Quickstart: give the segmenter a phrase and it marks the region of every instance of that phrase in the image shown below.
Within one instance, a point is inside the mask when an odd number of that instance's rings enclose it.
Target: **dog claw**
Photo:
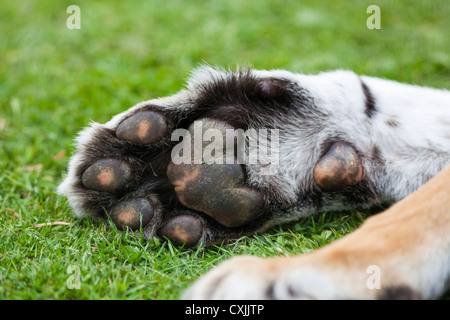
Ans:
[[[207,163],[197,164],[193,163],[187,164],[182,163],[178,164],[170,163],[167,170],[167,175],[170,181],[175,188],[179,201],[188,208],[205,213],[222,225],[230,228],[239,227],[259,217],[262,212],[264,204],[262,195],[257,191],[245,185],[245,176],[243,168],[240,164],[232,163],[216,163],[212,161],[211,165]],[[216,129],[224,136],[226,136],[226,130],[233,128],[231,126],[223,122],[207,118],[199,120],[202,124],[203,131],[210,129]],[[191,141],[186,141],[193,144],[194,148],[203,148],[198,151],[204,151],[205,145],[195,146],[193,142],[195,139],[195,123],[189,127]],[[214,154],[213,158],[224,160],[226,151],[220,154]]]

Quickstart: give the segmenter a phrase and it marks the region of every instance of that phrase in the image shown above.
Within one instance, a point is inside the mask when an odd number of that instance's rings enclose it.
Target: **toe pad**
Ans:
[[[361,181],[363,176],[363,168],[360,162],[360,160],[354,148],[350,144],[343,142],[335,142],[330,148],[326,154],[319,160],[314,169],[314,178],[317,185],[324,191],[338,191],[343,189],[348,186],[353,185]]]
[[[158,233],[160,237],[166,237],[172,241],[172,243],[178,246],[184,245],[186,248],[191,247],[196,245],[202,235],[203,231],[203,227],[202,223],[199,218],[193,216],[187,215],[181,215],[173,218],[164,226],[160,230]]]
[[[104,159],[96,162],[85,171],[82,176],[82,183],[86,188],[98,191],[114,192],[122,188],[127,184],[131,177],[131,170],[127,163],[114,159]]]
[[[145,199],[130,199],[132,200],[123,201],[111,208],[110,216],[113,221],[118,228],[118,229],[123,230],[127,227],[133,230],[138,230],[142,224],[143,227],[147,225],[151,220],[153,216],[153,207],[149,201]]]
[[[143,111],[145,112],[140,112],[124,120],[118,127],[116,131],[116,136],[120,139],[126,140],[136,144],[150,144],[158,142],[163,136],[167,128],[166,119],[161,115],[155,112]]]

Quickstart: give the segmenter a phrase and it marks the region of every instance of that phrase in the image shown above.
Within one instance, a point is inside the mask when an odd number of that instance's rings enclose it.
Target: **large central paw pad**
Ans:
[[[231,228],[241,226],[255,219],[261,214],[264,203],[262,196],[259,192],[248,187],[245,183],[245,175],[242,165],[227,161],[227,152],[225,143],[227,131],[233,129],[225,123],[206,118],[201,120],[201,132],[195,129],[195,123],[190,126],[184,140],[185,146],[191,144],[191,151],[190,163],[175,164],[174,161],[170,163],[167,172],[168,177],[175,188],[179,201],[185,206],[191,209],[205,213],[224,226]],[[219,132],[223,137],[221,143],[223,148],[212,150],[210,141],[205,142],[203,138],[195,136],[199,134],[205,137],[210,129],[215,129],[215,140]],[[195,155],[203,154],[202,159],[195,159]]]

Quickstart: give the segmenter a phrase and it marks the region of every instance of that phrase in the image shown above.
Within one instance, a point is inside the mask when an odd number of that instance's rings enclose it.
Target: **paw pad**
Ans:
[[[150,201],[145,199],[132,199],[125,201],[121,202],[112,207],[110,212],[110,216],[112,220],[118,228],[118,229],[123,230],[127,227],[134,231],[139,229],[141,225],[144,227],[150,222],[153,216],[153,207]]]
[[[181,215],[172,218],[166,225],[162,227],[158,233],[159,237],[166,237],[172,241],[172,243],[178,246],[184,245],[187,248],[196,245],[200,238],[203,232],[203,227],[202,223],[199,218],[193,216],[187,215]]]
[[[314,169],[314,178],[317,185],[324,191],[338,191],[343,189],[348,186],[353,185],[361,181],[363,176],[363,168],[360,162],[360,160],[354,148],[350,144],[343,142],[335,142],[323,157],[319,160]]]
[[[129,181],[131,177],[131,170],[127,163],[114,159],[104,159],[96,162],[87,169],[84,172],[82,176],[82,183],[86,188],[98,191],[113,192],[123,188]]]
[[[158,142],[163,136],[167,128],[167,124],[165,118],[161,115],[154,112],[144,111],[136,114],[126,119],[117,127],[116,134],[118,138],[138,144],[150,144]]]
[[[227,227],[236,227],[241,226],[255,219],[262,213],[262,209],[264,204],[262,196],[259,192],[245,186],[245,176],[242,166],[238,164],[215,163],[209,164],[174,164],[173,162],[169,164],[167,172],[168,178],[175,188],[178,198],[182,204],[191,209],[202,212],[210,216],[219,223]],[[217,121],[209,119],[203,119],[203,128],[209,128],[213,127],[220,130],[225,134],[225,130],[230,128],[226,125],[220,125]],[[224,155],[214,155],[217,159]],[[189,130],[190,132],[194,131],[191,126]],[[196,139],[191,135],[192,139]]]

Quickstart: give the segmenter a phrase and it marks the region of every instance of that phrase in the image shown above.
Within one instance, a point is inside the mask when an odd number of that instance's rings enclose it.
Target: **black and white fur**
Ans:
[[[293,221],[315,212],[365,207],[396,201],[416,190],[450,163],[450,92],[400,83],[393,81],[365,76],[342,70],[311,75],[297,74],[282,70],[242,70],[233,72],[207,67],[202,67],[194,71],[185,89],[172,96],[143,102],[116,116],[105,124],[93,123],[79,134],[76,143],[76,153],[70,161],[68,175],[57,191],[66,196],[78,216],[102,216],[103,207],[112,205],[121,199],[112,199],[96,193],[88,193],[79,188],[81,173],[90,163],[108,153],[121,159],[128,159],[129,150],[114,139],[114,132],[120,122],[131,114],[144,110],[156,110],[172,120],[172,129],[186,127],[193,121],[202,117],[210,117],[225,121],[236,127],[245,129],[266,127],[280,129],[279,169],[276,175],[261,175],[259,165],[246,165],[247,184],[263,193],[267,209],[262,217],[239,230],[224,230],[208,217],[201,216],[208,227],[200,241],[208,243],[262,231],[273,225]],[[354,146],[364,168],[364,176],[361,182],[337,192],[323,192],[316,186],[313,176],[313,167],[334,141],[344,141]],[[137,194],[171,192],[167,179],[163,176],[137,187],[128,198]],[[174,215],[181,210],[166,205],[167,199],[160,199],[161,212],[157,214],[159,221],[144,230],[145,239],[153,237],[167,215]],[[162,170],[166,164],[173,144],[167,136],[155,149],[153,159],[160,159]],[[176,196],[172,195],[169,201],[176,201]],[[138,173],[140,163],[134,164]]]

